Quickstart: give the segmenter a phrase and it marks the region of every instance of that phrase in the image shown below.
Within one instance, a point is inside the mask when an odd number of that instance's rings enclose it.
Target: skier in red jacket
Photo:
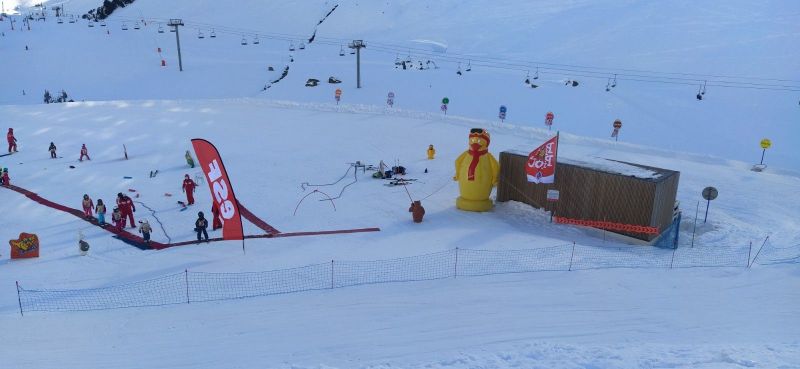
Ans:
[[[126,196],[119,192],[118,194],[116,202],[119,209],[121,213],[121,222],[122,228],[126,228],[126,220],[130,219],[130,223],[133,228],[136,228],[136,224],[134,221],[133,212],[135,212],[135,207],[130,197]]]
[[[9,128],[8,131],[7,135],[8,147],[8,153],[17,152],[17,144],[16,146],[17,139],[14,137],[13,128]]]
[[[83,197],[82,204],[84,212],[85,219],[89,219],[93,218],[92,214],[92,210],[94,207],[94,203],[90,197],[89,198],[88,194],[84,194]]]
[[[8,172],[8,168],[3,168],[2,174],[0,177],[0,184],[4,185],[5,186],[10,186],[10,180]]]
[[[83,144],[80,151],[80,156],[79,161],[83,162],[83,157],[85,156],[87,160],[91,160],[88,154],[88,149],[87,149],[85,144]]]
[[[191,205],[194,204],[193,192],[197,185],[189,176],[190,175],[186,174],[182,186],[182,190],[186,193],[187,199],[187,205]]]

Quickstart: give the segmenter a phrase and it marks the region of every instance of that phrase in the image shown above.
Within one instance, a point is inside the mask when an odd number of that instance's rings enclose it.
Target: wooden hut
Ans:
[[[599,158],[587,158],[586,162],[558,158],[554,184],[537,184],[528,182],[524,167],[528,161],[528,154],[507,151],[500,154],[500,177],[497,189],[497,202],[503,202],[512,200],[553,211],[555,216],[587,221],[601,221],[658,228],[659,234],[649,234],[620,231],[610,231],[648,242],[655,239],[672,224],[680,172],[638,164]],[[559,201],[547,203],[547,190],[559,190]]]

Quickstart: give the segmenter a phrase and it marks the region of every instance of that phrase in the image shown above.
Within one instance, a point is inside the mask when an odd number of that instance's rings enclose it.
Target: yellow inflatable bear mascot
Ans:
[[[461,154],[455,161],[456,176],[453,178],[459,182],[460,195],[456,202],[457,209],[480,212],[489,211],[494,206],[490,197],[492,188],[497,184],[499,173],[499,164],[493,155],[487,151],[490,143],[490,136],[487,130],[479,128],[472,128],[469,135],[469,149]]]

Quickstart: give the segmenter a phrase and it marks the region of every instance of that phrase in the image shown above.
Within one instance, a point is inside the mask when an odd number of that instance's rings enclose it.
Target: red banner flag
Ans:
[[[525,168],[527,176],[529,182],[538,183],[554,183],[555,179],[555,175],[558,143],[558,135],[556,135],[530,153],[528,161]]]
[[[243,240],[244,236],[241,215],[235,195],[230,181],[219,154],[214,145],[203,139],[192,139],[192,144],[200,166],[207,180],[212,197],[212,199],[219,207],[223,225],[223,239],[228,240]]]

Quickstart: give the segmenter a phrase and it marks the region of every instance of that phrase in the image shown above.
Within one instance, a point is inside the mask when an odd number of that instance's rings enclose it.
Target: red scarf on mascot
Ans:
[[[489,150],[473,150],[473,148],[470,148],[469,153],[472,157],[468,170],[468,181],[475,181],[475,170],[482,155],[486,154]],[[477,144],[474,146],[478,146]]]

